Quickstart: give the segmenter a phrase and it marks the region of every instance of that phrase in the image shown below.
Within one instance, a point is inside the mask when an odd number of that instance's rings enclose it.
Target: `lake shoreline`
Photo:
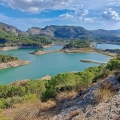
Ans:
[[[39,46],[17,46],[11,47],[13,46],[5,47],[0,47],[0,51],[7,51],[17,49],[31,49],[44,48],[49,48],[53,46],[55,44],[49,44],[51,45]]]
[[[34,49],[39,48],[43,48],[39,46],[16,46],[14,47],[0,47],[0,51],[6,51],[18,49],[28,49],[33,48]]]
[[[103,50],[91,48],[90,47],[88,48],[80,48],[68,49],[54,50],[48,51],[50,50],[37,50],[33,52],[30,52],[30,54],[36,55],[40,55],[52,53],[57,53],[61,52],[66,53],[94,53],[94,52],[102,54],[113,57],[116,57],[116,55],[117,54],[113,53]]]
[[[17,84],[17,86],[22,85],[30,81],[32,79],[24,79],[22,80],[17,80],[10,83],[8,85],[12,86],[16,86]],[[50,80],[52,77],[48,75],[45,76],[37,79],[35,80]]]
[[[107,64],[107,63],[95,61],[93,60],[79,60],[82,62],[89,63],[102,64]]]
[[[0,70],[10,68],[16,67],[20,66],[27,65],[31,62],[30,61],[24,60],[15,60],[17,61],[12,61],[5,63],[0,63]]]
[[[28,53],[31,52],[32,52],[36,50],[37,49],[26,49],[20,50],[22,49],[16,49],[18,50],[8,51],[1,51],[1,54],[5,54],[15,56],[17,56],[19,59],[32,61],[31,64],[22,67],[12,68],[0,70],[0,75],[1,83],[6,84],[8,84],[14,81],[18,80],[31,79],[35,79],[35,80],[42,77],[46,75],[54,76],[58,74],[59,73],[64,73],[67,71],[82,71],[88,67],[93,66],[97,66],[100,64],[88,63],[84,63],[80,62],[80,59],[92,60],[99,61],[107,62],[111,57],[94,52],[96,51],[92,52],[80,53],[73,54],[75,53],[68,53],[72,51],[70,51],[65,53],[64,52],[58,53],[54,53],[37,56],[38,55],[32,55]],[[43,49],[46,50],[57,50],[62,49],[62,46],[52,46],[52,47],[48,49]]]

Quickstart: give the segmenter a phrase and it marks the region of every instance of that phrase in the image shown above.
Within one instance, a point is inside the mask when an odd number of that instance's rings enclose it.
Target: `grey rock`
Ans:
[[[54,117],[54,120],[120,120],[120,83],[117,81],[115,76],[112,76],[108,78],[90,88],[80,96],[78,96],[72,100],[72,102],[67,101],[66,105],[67,104],[71,104],[71,106],[67,108],[67,107],[62,110],[61,111],[61,112]],[[119,90],[113,97],[113,98],[108,101],[109,102],[103,103],[95,104],[94,96],[94,92],[98,89],[100,88],[100,84],[104,82],[111,83],[113,85],[112,88],[113,89],[119,89]]]

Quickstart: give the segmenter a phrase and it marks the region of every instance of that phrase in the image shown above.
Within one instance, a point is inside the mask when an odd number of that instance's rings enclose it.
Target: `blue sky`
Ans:
[[[120,0],[0,0],[0,22],[2,22],[15,26],[21,30],[22,30],[26,31],[28,28],[33,27],[38,27],[42,28],[49,25],[66,25],[81,26],[89,30],[100,29],[105,29],[109,30],[114,29],[120,29]]]

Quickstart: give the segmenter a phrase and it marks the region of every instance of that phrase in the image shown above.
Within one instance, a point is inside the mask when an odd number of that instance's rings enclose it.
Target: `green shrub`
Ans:
[[[120,69],[120,55],[117,56],[117,57],[110,60],[107,65],[106,68],[111,70]]]
[[[34,102],[39,100],[38,99],[36,95],[37,94],[26,94],[22,99],[23,104],[24,103],[30,101]]]

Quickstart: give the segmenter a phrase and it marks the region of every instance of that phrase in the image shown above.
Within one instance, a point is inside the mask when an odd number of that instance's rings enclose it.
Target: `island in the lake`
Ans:
[[[31,61],[21,60],[20,60],[16,57],[15,57],[8,55],[4,55],[0,54],[0,69],[2,69],[14,67],[25,65],[29,64],[30,62]]]
[[[113,57],[117,56],[116,55],[116,53],[110,52],[112,51],[104,50],[97,49],[93,46],[92,46],[90,42],[86,40],[82,41],[84,40],[76,40],[72,41],[69,43],[65,45],[64,46],[61,50],[34,50],[36,51],[29,53],[35,55],[40,55],[52,53],[64,52],[65,53],[84,53],[95,52],[106,55]]]

